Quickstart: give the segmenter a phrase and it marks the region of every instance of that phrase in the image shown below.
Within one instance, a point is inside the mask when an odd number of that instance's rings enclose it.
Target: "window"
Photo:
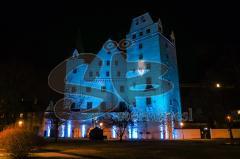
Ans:
[[[101,112],[102,111],[106,111],[106,103],[104,102],[103,101],[100,105]]]
[[[132,37],[132,39],[136,39],[136,34],[133,34]]]
[[[86,92],[91,92],[91,87],[86,87]]]
[[[143,32],[139,32],[139,36],[142,36],[143,34]]]
[[[76,104],[74,103],[72,103],[71,106],[71,110],[76,108]]]
[[[139,24],[138,19],[137,19],[135,23],[137,26]]]
[[[121,72],[119,70],[117,73],[118,78],[119,77],[121,76]]]
[[[151,31],[152,30],[148,29],[147,28],[146,33],[150,33]]]
[[[107,54],[111,54],[111,52],[109,51],[107,51]]]
[[[133,106],[136,107],[136,101],[133,101]]]
[[[92,109],[92,102],[87,102],[87,109]]]
[[[107,71],[106,74],[107,77],[109,77],[109,71]]]
[[[74,69],[73,72],[74,74],[77,73],[77,69]]]
[[[150,69],[149,70],[151,69],[151,64],[149,63],[146,64],[146,69]]]
[[[118,65],[118,61],[116,59],[115,61],[115,65]]]
[[[139,60],[142,60],[143,59],[143,55],[141,53],[139,56]]]
[[[72,93],[76,92],[76,87],[72,87],[71,90]]]
[[[89,73],[89,77],[92,77],[93,76],[93,72],[91,70]]]
[[[151,77],[147,77],[146,80],[146,84],[152,84],[152,80]]]
[[[106,91],[106,87],[104,86],[101,87],[101,92],[105,92]]]
[[[165,44],[165,48],[168,48],[168,44],[166,42]]]
[[[125,90],[124,86],[120,86],[120,92],[124,92]]]
[[[98,64],[100,66],[102,66],[102,61],[99,61]]]
[[[141,18],[141,21],[142,23],[146,21],[143,15]]]
[[[142,49],[143,47],[142,43],[139,44],[139,49]]]
[[[108,59],[106,62],[107,66],[109,66],[110,65],[110,61]]]
[[[146,105],[148,105],[148,106],[152,104],[152,102],[151,97],[147,97],[146,100]]]
[[[99,76],[99,72],[97,70],[96,75],[98,78]]]

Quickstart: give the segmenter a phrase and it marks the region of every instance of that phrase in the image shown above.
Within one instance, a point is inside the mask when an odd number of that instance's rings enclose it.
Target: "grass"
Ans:
[[[153,158],[166,159],[200,159],[215,158],[222,159],[239,158],[240,145],[228,145],[222,140],[212,140],[190,141],[125,141],[121,142],[115,141],[106,141],[98,142],[78,140],[63,140],[57,143],[50,143],[44,147],[39,151],[33,153],[32,157],[43,157],[45,152],[47,156],[48,155],[54,152],[60,154],[57,158],[75,158],[110,159],[144,159],[148,158],[155,159]],[[37,153],[42,153],[43,156],[38,156]],[[54,155],[50,156],[47,158],[54,158]]]

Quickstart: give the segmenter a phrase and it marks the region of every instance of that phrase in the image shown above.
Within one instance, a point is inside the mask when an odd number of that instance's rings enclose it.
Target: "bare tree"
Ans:
[[[118,137],[121,142],[128,126],[133,123],[132,118],[132,110],[130,108],[126,108],[124,111],[118,112],[112,112],[107,114],[103,119],[105,124],[112,127],[115,127],[113,131],[115,131]]]

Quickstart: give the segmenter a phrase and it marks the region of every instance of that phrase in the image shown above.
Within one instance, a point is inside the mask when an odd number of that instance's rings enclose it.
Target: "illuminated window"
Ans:
[[[152,102],[151,97],[147,97],[146,100],[146,105],[149,106],[153,103]]]
[[[143,47],[142,43],[139,44],[139,49],[142,49]]]
[[[87,102],[87,109],[92,109],[92,102]]]
[[[132,39],[136,39],[136,34],[133,34],[132,37]]]
[[[109,71],[107,71],[106,74],[107,77],[109,77]]]
[[[91,87],[86,87],[86,92],[91,92]]]
[[[120,92],[124,92],[125,90],[124,86],[120,86]]]
[[[152,30],[148,29],[147,28],[146,33],[150,33],[151,31]]]
[[[23,113],[20,113],[20,118],[23,118]]]
[[[107,67],[108,66],[110,65],[110,61],[108,59],[106,62]]]
[[[139,36],[142,36],[143,34],[143,32],[139,32]]]

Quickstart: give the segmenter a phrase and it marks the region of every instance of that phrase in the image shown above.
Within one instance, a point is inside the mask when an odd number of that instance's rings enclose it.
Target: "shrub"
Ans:
[[[43,140],[32,132],[23,128],[9,127],[0,133],[0,142],[1,148],[5,149],[7,153],[9,153],[12,157],[17,158],[25,158],[34,146],[39,146],[37,145],[43,144]]]
[[[89,136],[90,140],[103,140],[104,138],[103,134],[103,130],[100,128],[96,127],[90,131]]]

